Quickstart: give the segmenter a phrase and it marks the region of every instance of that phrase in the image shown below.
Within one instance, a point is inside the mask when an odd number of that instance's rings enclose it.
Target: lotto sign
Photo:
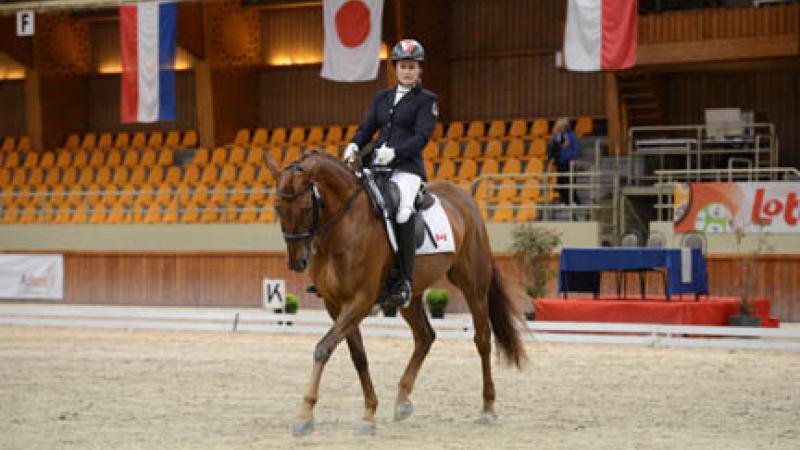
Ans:
[[[675,233],[698,231],[710,233],[723,232],[732,232],[736,228],[742,228],[745,232],[800,233],[800,183],[784,182],[766,182],[762,183],[697,183],[676,185],[674,192],[675,220]]]
[[[265,279],[263,281],[262,293],[263,297],[263,307],[266,309],[283,309],[285,302],[285,280]]]

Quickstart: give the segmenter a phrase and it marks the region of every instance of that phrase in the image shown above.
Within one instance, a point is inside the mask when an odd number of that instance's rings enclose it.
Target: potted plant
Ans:
[[[767,235],[759,230],[756,235],[756,245],[753,250],[745,253],[741,252],[741,245],[747,233],[744,226],[734,226],[734,235],[736,243],[737,253],[741,255],[738,262],[739,268],[739,274],[741,290],[740,303],[740,314],[730,316],[729,323],[732,326],[759,327],[761,323],[760,317],[753,315],[753,308],[752,301],[754,286],[753,287],[754,280],[757,275],[756,271],[758,262],[758,256],[771,247],[766,243]]]
[[[428,290],[425,299],[429,309],[433,318],[443,318],[449,299],[449,294],[447,290],[439,288],[433,288]]]
[[[561,243],[560,234],[548,228],[534,226],[530,224],[523,224],[513,228],[511,251],[522,268],[526,292],[533,299],[532,303],[538,298],[544,297],[547,293],[548,284],[555,273],[550,264],[550,255]],[[527,320],[534,320],[534,308],[525,313]]]
[[[294,294],[288,293],[286,296],[284,309],[286,314],[296,314],[299,308],[299,298]]]

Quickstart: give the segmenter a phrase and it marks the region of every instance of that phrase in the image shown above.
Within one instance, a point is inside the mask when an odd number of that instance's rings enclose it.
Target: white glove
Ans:
[[[355,157],[358,153],[359,149],[358,145],[354,143],[350,143],[346,148],[344,154],[344,160],[349,163],[355,162],[354,161]]]
[[[375,151],[375,156],[374,163],[377,165],[382,165],[387,166],[393,160],[395,156],[395,152],[394,148],[388,147],[384,144]]]

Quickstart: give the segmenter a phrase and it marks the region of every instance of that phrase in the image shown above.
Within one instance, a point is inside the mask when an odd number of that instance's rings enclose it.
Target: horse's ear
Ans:
[[[281,173],[281,171],[278,165],[272,157],[269,151],[263,148],[262,153],[263,151],[264,160],[266,164],[268,169],[271,173],[273,178],[276,182],[278,181]]]

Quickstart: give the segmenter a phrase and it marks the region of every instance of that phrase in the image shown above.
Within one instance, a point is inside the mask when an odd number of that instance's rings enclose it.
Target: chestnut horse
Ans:
[[[336,347],[342,340],[346,341],[364,393],[365,411],[356,431],[363,433],[374,433],[377,399],[370,376],[359,325],[376,304],[394,260],[384,223],[376,215],[358,177],[341,161],[324,153],[313,151],[304,154],[296,161],[281,171],[269,155],[265,155],[267,165],[277,182],[276,210],[287,247],[288,266],[300,273],[307,270],[334,324],[315,347],[312,375],[293,429],[294,435],[303,435],[313,430],[313,413],[325,364]],[[395,406],[395,420],[405,419],[413,412],[413,406],[409,398],[417,375],[435,337],[422,302],[422,292],[444,275],[463,292],[472,316],[475,331],[474,340],[481,359],[483,379],[483,407],[477,421],[492,424],[497,420],[494,409],[495,395],[490,356],[492,331],[508,362],[519,366],[526,357],[518,328],[523,323],[504,287],[491,255],[487,232],[476,203],[465,191],[450,182],[428,183],[428,190],[439,198],[451,223],[455,239],[455,252],[416,257],[412,299],[407,307],[399,310],[413,332],[414,350],[399,383]]]

